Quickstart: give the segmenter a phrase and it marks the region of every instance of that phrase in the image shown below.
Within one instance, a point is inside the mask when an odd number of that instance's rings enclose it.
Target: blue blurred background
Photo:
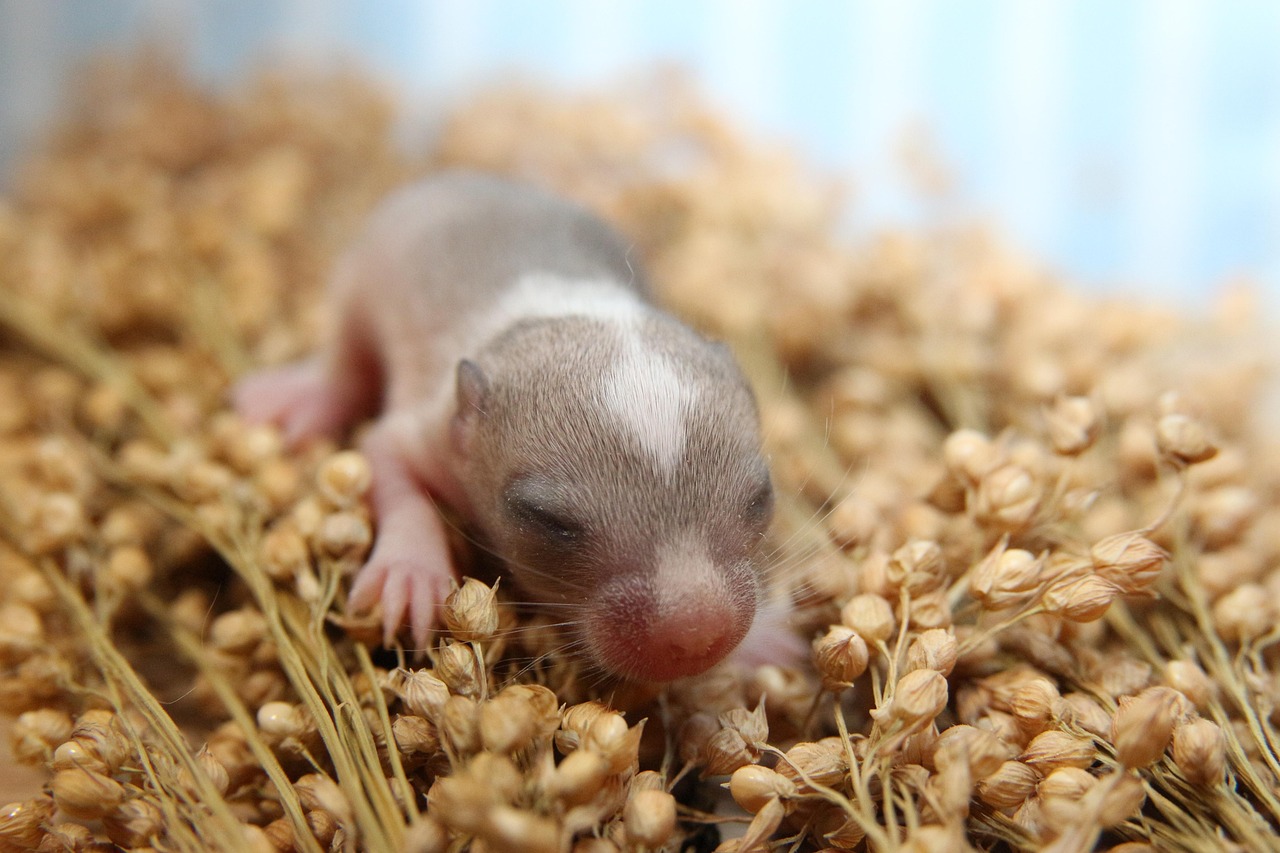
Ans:
[[[1274,305],[1280,285],[1280,4],[1270,0],[739,0],[112,0],[0,0],[0,168],[7,169],[56,106],[65,74],[80,57],[158,37],[184,44],[196,72],[219,82],[270,61],[356,59],[421,103],[444,104],[483,84],[518,74],[573,87],[597,87],[662,60],[689,68],[711,98],[752,129],[797,147],[823,171],[851,178],[854,228],[863,232],[947,216],[988,220],[1054,268],[1094,288],[1156,293],[1197,303],[1228,278],[1245,273],[1261,283]],[[904,139],[927,139],[954,179],[949,199],[924,203],[911,189],[901,154]]]

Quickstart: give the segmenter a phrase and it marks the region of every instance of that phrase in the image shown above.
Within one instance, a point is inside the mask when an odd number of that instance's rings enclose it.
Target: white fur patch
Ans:
[[[634,322],[646,308],[636,293],[617,281],[605,278],[594,280],[574,279],[548,273],[535,272],[522,275],[501,298],[494,313],[504,326],[518,320],[570,316],[582,316],[627,323]]]
[[[682,381],[673,366],[662,356],[648,349],[633,328],[624,328],[622,353],[601,379],[601,397],[605,410],[614,422],[640,446],[662,472],[673,475],[684,456],[686,441],[685,417],[698,392]]]

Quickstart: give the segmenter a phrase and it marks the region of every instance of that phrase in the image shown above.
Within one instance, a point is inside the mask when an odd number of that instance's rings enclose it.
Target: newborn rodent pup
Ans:
[[[762,452],[755,398],[726,346],[708,341],[647,301],[647,286],[621,237],[583,208],[535,188],[479,174],[449,171],[409,184],[383,200],[337,266],[332,286],[335,332],[315,359],[250,376],[235,389],[236,407],[250,420],[275,422],[293,444],[318,435],[338,436],[365,417],[377,416],[359,445],[372,467],[376,542],[351,591],[350,606],[360,611],[381,603],[388,641],[408,617],[416,644],[424,647],[454,574],[438,502],[452,508],[484,546],[500,557],[519,590],[562,622],[591,663],[610,674],[645,681],[665,681],[705,671],[737,647],[752,626],[762,589],[755,557],[771,519],[774,492]]]

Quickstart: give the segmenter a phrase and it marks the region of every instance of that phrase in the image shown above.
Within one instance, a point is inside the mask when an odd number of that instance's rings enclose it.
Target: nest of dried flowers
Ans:
[[[1280,462],[1257,415],[1262,364],[1247,300],[1233,293],[1201,320],[1074,294],[976,230],[893,234],[853,249],[836,239],[837,196],[784,155],[741,136],[669,80],[589,99],[507,90],[479,98],[448,120],[428,162],[413,164],[392,148],[389,103],[351,79],[268,80],[216,97],[149,61],[95,72],[72,120],[28,163],[13,197],[0,208],[0,694],[17,760],[50,771],[48,786],[0,813],[0,850],[680,850],[1242,849],[1276,848],[1280,803],[1275,724]],[[735,345],[757,384],[781,500],[771,572],[794,590],[801,630],[816,638],[811,669],[713,673],[659,694],[586,681],[550,626],[469,580],[450,601],[446,630],[424,660],[377,650],[375,624],[342,616],[344,582],[369,548],[368,470],[360,456],[327,446],[290,456],[270,430],[246,427],[225,411],[224,389],[244,368],[304,353],[320,327],[324,270],[377,194],[414,171],[458,163],[527,177],[585,200],[632,235],[671,307]]]

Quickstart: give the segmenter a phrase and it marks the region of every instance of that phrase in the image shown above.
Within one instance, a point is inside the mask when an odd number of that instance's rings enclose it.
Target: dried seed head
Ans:
[[[125,799],[125,789],[113,779],[100,773],[83,769],[70,769],[57,772],[51,783],[51,793],[58,808],[69,817],[81,820],[93,820],[100,819],[114,812]]]
[[[645,790],[634,794],[628,801],[623,812],[623,819],[627,840],[631,844],[646,848],[656,848],[665,844],[675,831],[676,807],[674,798],[664,791]]]
[[[947,680],[940,672],[930,668],[915,669],[901,677],[895,686],[892,696],[885,704],[871,711],[871,715],[879,725],[886,726],[897,723],[909,728],[926,724],[934,719],[946,705],[948,694]]]
[[[1069,767],[1088,768],[1096,758],[1096,749],[1092,740],[1075,736],[1062,731],[1050,730],[1035,736],[1018,759],[1044,774],[1048,774],[1058,767]]]
[[[1194,785],[1213,786],[1223,781],[1226,768],[1226,742],[1224,732],[1216,723],[1202,718],[1175,727],[1172,739],[1172,752],[1174,761],[1183,776]]]
[[[1075,456],[1085,451],[1095,443],[1099,433],[1099,422],[1097,408],[1090,399],[1083,397],[1059,397],[1047,414],[1047,423],[1050,442],[1055,453],[1067,456]]]
[[[1026,527],[1033,521],[1040,505],[1042,490],[1032,473],[1020,465],[1007,463],[984,475],[978,484],[974,504],[974,511],[978,520],[1002,530],[1015,531]]]
[[[339,452],[322,461],[317,473],[317,487],[322,496],[337,508],[349,508],[359,503],[369,489],[372,481],[372,473],[368,462],[363,455],[358,452],[349,450]]]
[[[1187,415],[1175,412],[1163,415],[1157,422],[1155,433],[1156,445],[1162,459],[1179,468],[1208,460],[1217,454],[1217,448],[1210,439],[1204,425],[1199,421]]]
[[[445,703],[439,717],[435,722],[444,741],[452,746],[455,753],[462,755],[468,755],[479,751],[481,745],[478,722],[478,702],[467,696],[456,695],[450,697]]]
[[[946,439],[943,446],[943,456],[948,470],[961,481],[970,484],[976,484],[999,463],[1000,457],[999,451],[988,438],[975,430],[963,429],[952,433]]]
[[[1080,578],[1069,578],[1056,582],[1045,592],[1042,601],[1047,612],[1059,615],[1072,622],[1090,622],[1101,618],[1121,591],[1115,584],[1099,575],[1087,575]]]
[[[1115,747],[1117,760],[1127,768],[1144,768],[1159,760],[1170,743],[1174,726],[1183,715],[1185,700],[1174,690],[1164,687],[1155,687],[1145,690],[1136,696],[1121,698],[1113,722],[1111,739]]]
[[[215,619],[210,627],[208,641],[213,648],[221,652],[232,655],[243,655],[252,651],[265,639],[267,628],[265,618],[258,610],[249,607],[222,614]]]
[[[862,637],[852,629],[841,625],[831,627],[825,635],[812,643],[813,653],[817,669],[821,675],[824,689],[837,691],[849,686],[866,671],[869,658],[868,648]]]
[[[1037,785],[1042,777],[1039,771],[1017,760],[1009,760],[1002,763],[995,772],[977,782],[976,793],[979,799],[997,809],[1006,810],[1016,808],[1035,793]]]
[[[438,651],[436,673],[453,693],[464,696],[475,697],[481,695],[484,675],[481,670],[475,652],[468,644],[459,642],[447,642]]]
[[[608,760],[611,774],[621,773],[639,765],[638,753],[644,726],[644,720],[628,728],[620,714],[606,714],[598,717],[593,721],[583,740],[584,748],[594,751]]]
[[[1057,704],[1061,697],[1055,685],[1046,678],[1033,678],[1018,687],[1009,700],[1009,711],[1017,721],[1019,729],[1029,737],[1042,731],[1053,721]]]
[[[867,593],[853,596],[841,609],[841,623],[856,632],[869,645],[885,641],[892,637],[896,627],[896,622],[891,604],[883,596]]]
[[[914,639],[908,648],[907,661],[908,670],[932,670],[944,676],[950,676],[958,657],[958,644],[954,635],[946,629],[935,628],[924,631]]]
[[[578,749],[566,756],[556,768],[547,788],[549,794],[570,806],[587,803],[596,797],[609,774],[609,762],[597,753],[586,749]]]
[[[288,582],[301,573],[310,570],[310,552],[305,539],[291,523],[280,523],[272,527],[263,538],[260,550],[261,563],[264,570],[277,582]]]
[[[729,790],[735,802],[749,813],[756,814],[770,799],[793,797],[796,793],[796,786],[792,781],[773,770],[756,765],[744,765],[733,772],[729,782]]]
[[[1141,533],[1130,532],[1115,535],[1099,541],[1090,550],[1090,557],[1099,575],[1114,584],[1125,594],[1140,594],[1148,592],[1159,577],[1169,554]]]
[[[577,748],[596,719],[603,715],[616,715],[618,713],[600,702],[589,701],[567,707],[561,716],[561,730],[555,734],[555,744],[562,754],[567,754]]]
[[[1078,800],[1096,784],[1096,778],[1087,771],[1076,767],[1058,767],[1051,772],[1038,785],[1037,792],[1042,798],[1059,797],[1071,800]]]
[[[496,585],[491,587],[473,578],[465,578],[461,586],[450,594],[445,601],[444,616],[445,625],[456,640],[467,642],[479,642],[489,640],[498,629],[499,617],[496,602]]]
[[[1182,693],[1199,709],[1204,710],[1217,693],[1217,686],[1194,661],[1186,660],[1169,661],[1164,668],[1164,676],[1170,687]]]
[[[9,803],[0,808],[0,842],[18,849],[36,849],[44,835],[44,829],[53,818],[55,807],[54,801],[45,795],[25,801]]]
[[[484,749],[497,753],[508,753],[523,749],[531,743],[538,732],[534,709],[517,696],[503,693],[481,704],[480,709],[479,732]]]
[[[776,771],[796,787],[797,795],[802,796],[815,793],[806,779],[827,787],[840,784],[848,770],[848,765],[844,747],[839,738],[831,737],[815,742],[801,742],[789,749],[777,763]]]
[[[438,751],[440,743],[435,726],[428,720],[420,716],[412,715],[403,715],[396,718],[392,725],[392,730],[397,749],[405,756],[428,757]]]
[[[450,695],[448,685],[429,670],[422,669],[413,671],[398,671],[402,677],[393,682],[394,690],[410,713],[427,719],[439,724],[439,717]]]
[[[79,744],[84,754],[91,756],[105,766],[107,774],[114,773],[133,755],[130,743],[117,727],[114,715],[106,711],[86,711],[77,721],[72,731],[72,740],[67,743]]]
[[[894,551],[886,566],[886,581],[892,589],[905,588],[914,595],[919,595],[938,588],[946,581],[945,568],[942,550],[936,542],[917,540],[908,543]]]

